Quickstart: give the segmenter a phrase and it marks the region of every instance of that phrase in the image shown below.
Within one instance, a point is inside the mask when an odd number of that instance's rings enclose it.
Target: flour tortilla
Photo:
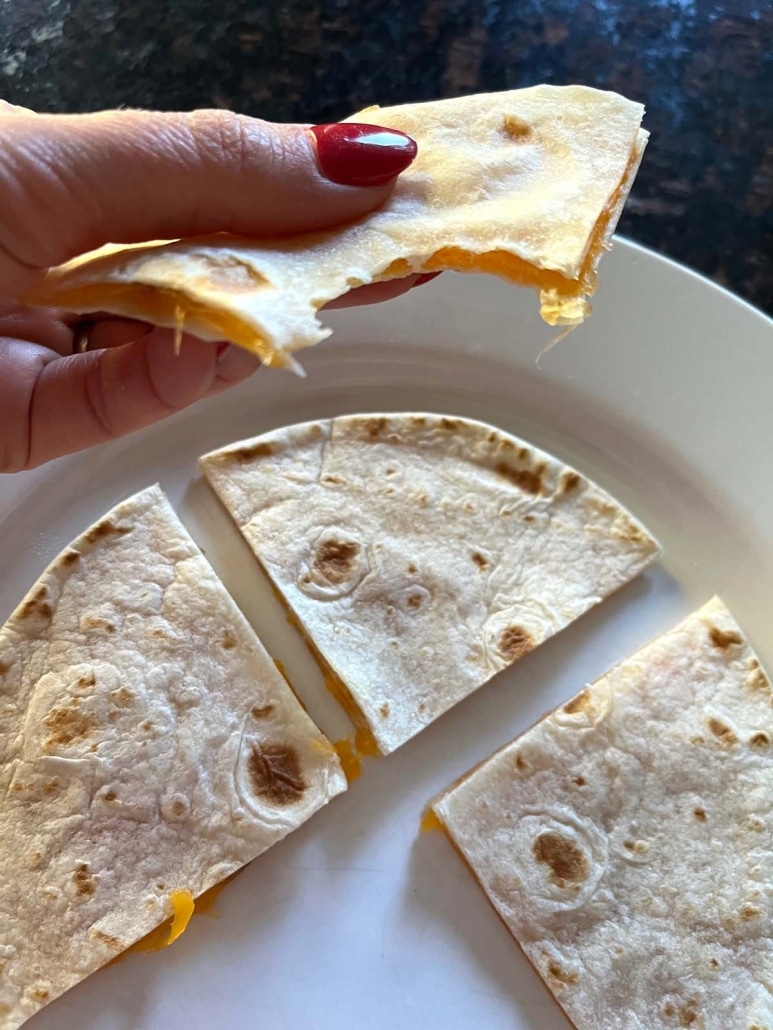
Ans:
[[[595,292],[597,265],[610,241],[641,159],[648,134],[640,129],[644,108],[616,94],[583,86],[546,86],[390,108],[371,108],[352,117],[356,121],[368,121],[407,132],[418,141],[418,158],[399,178],[393,195],[379,211],[343,228],[283,239],[249,240],[222,235],[162,245],[105,248],[57,268],[26,300],[78,311],[110,311],[184,329],[208,340],[227,338],[255,353],[267,364],[289,365],[293,351],[315,344],[331,334],[315,318],[319,307],[357,286],[419,272],[447,269],[488,272],[539,289],[542,317],[552,325],[579,325],[590,311],[586,298]]]
[[[186,889],[195,897],[241,867],[297,827],[346,786],[334,751],[304,712],[274,664],[157,487],[152,487],[116,507],[56,559],[0,632],[0,738],[2,742],[0,836],[0,1028],[11,1030],[170,916],[169,892]]]
[[[483,764],[432,804],[435,812],[488,895],[489,899],[578,1030],[731,1030],[771,1030],[773,1017],[773,695],[770,682],[726,607],[716,598],[585,690]]]
[[[604,492],[561,462],[488,425],[444,416],[399,414],[345,417],[282,429],[205,456],[200,465],[330,674],[329,680],[377,751],[388,754],[478,687],[639,573],[658,554],[658,546],[638,522]]]

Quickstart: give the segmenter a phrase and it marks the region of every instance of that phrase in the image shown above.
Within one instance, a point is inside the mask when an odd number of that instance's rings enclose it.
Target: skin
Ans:
[[[130,243],[224,231],[250,236],[277,235],[329,227],[363,215],[382,204],[394,185],[362,188],[335,184],[324,178],[317,167],[314,137],[303,126],[271,124],[220,110],[200,110],[187,115],[119,110],[83,115],[41,115],[0,101],[0,473],[24,470],[139,429],[243,380],[258,368],[257,359],[238,348],[184,336],[180,356],[174,357],[172,331],[109,316],[98,317],[85,354],[73,354],[76,317],[56,310],[26,307],[18,300],[42,278],[46,269],[108,242]],[[389,299],[412,287],[414,277],[358,290],[336,304],[368,303]]]

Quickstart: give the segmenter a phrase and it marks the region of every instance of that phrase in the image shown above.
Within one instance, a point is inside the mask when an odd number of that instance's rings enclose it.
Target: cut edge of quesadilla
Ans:
[[[555,954],[544,950],[539,956],[530,953],[527,946],[538,940],[539,925],[537,921],[529,929],[529,935],[521,934],[508,921],[507,906],[500,906],[495,899],[494,894],[506,895],[507,872],[496,866],[502,883],[495,889],[486,885],[482,873],[476,868],[461,839],[465,835],[458,824],[460,818],[447,810],[449,801],[487,767],[495,768],[505,756],[512,759],[506,772],[514,781],[523,769],[526,776],[535,753],[527,751],[524,759],[518,749],[530,745],[532,734],[552,720],[588,717],[587,727],[590,732],[614,709],[616,694],[613,686],[608,690],[604,689],[610,679],[628,673],[631,681],[645,677],[650,652],[666,641],[694,627],[705,633],[704,649],[724,655],[735,652],[735,662],[743,658],[743,672],[736,671],[736,679],[745,681],[744,691],[773,698],[773,686],[743,631],[721,598],[715,594],[710,600],[615,664],[606,672],[565,701],[546,712],[530,726],[458,777],[429,801],[421,814],[419,828],[420,833],[442,832],[528,963],[543,983],[569,1023],[578,1030],[595,1030],[600,1025],[586,1013],[571,1011],[566,1007],[567,992],[579,982],[580,973],[556,947]],[[713,703],[698,705],[698,711],[704,718],[708,745],[723,754],[744,743],[762,756],[773,740],[771,733],[746,729],[742,733],[751,733],[743,742],[732,714],[717,701],[716,711]],[[680,997],[678,978],[675,974],[670,992],[658,996],[657,1004],[662,1005],[656,1025],[654,1010],[648,1014],[647,1025],[666,1028],[677,1024],[672,1020],[679,1019],[679,1026],[705,1025],[700,1018],[700,1006],[712,1002],[693,988]],[[584,860],[570,838],[566,839],[566,849],[560,839],[538,847],[541,836],[535,837],[532,848],[537,864],[545,864],[557,888],[569,891],[583,889],[575,885],[570,864],[582,865]],[[764,1001],[744,999],[750,1030],[768,1025],[763,1019],[771,1014]],[[569,814],[573,814],[579,828],[580,817],[548,795],[556,807],[548,809],[556,816],[554,829],[561,826],[560,820],[573,830]],[[634,839],[621,842],[631,861],[646,861],[638,855],[646,843]],[[481,790],[466,799],[468,804],[482,800],[487,811],[497,804],[494,792]],[[742,926],[759,915],[760,909],[748,902],[741,906],[740,917]],[[714,814],[700,805],[694,808],[694,819],[701,825]],[[515,824],[517,813],[508,807],[504,823],[509,834]],[[584,789],[588,781],[580,774],[573,779],[576,791]],[[760,820],[750,815],[750,829],[762,829]],[[690,742],[696,746],[707,744],[702,737],[694,736]],[[688,675],[698,678],[706,672],[702,667],[694,674],[692,664]],[[567,912],[586,903],[567,901]],[[584,754],[582,744],[575,772],[585,772],[579,762]],[[527,805],[522,811],[530,818],[537,810]],[[732,947],[726,940],[716,941],[717,947],[723,949]],[[752,789],[752,784],[744,780],[743,787],[745,793]],[[711,969],[719,969],[720,963],[712,958]],[[605,830],[611,837],[613,827],[605,822]],[[580,721],[574,732],[581,732],[585,725]],[[578,947],[577,962],[581,968],[582,955]],[[727,1025],[721,1020],[710,1025],[718,1027]],[[509,903],[511,907],[516,904],[517,891]],[[556,906],[554,918],[560,916],[561,908]],[[657,691],[651,699],[651,705],[656,705]],[[668,685],[662,691],[668,701]],[[593,975],[584,969],[582,974],[587,978]],[[751,880],[759,879],[751,869]],[[544,765],[543,771],[552,770],[552,766]],[[597,695],[600,690],[604,696],[600,702]],[[607,747],[614,750],[614,738]],[[731,921],[723,925],[725,930],[732,925]],[[597,712],[592,709],[597,701],[599,705]],[[653,775],[653,770],[648,768],[647,777]],[[689,792],[689,787],[683,783],[682,789]],[[622,954],[623,950],[619,942],[617,951]],[[768,997],[765,987],[759,990]],[[599,889],[605,884],[601,878]]]
[[[326,454],[335,450],[329,435],[360,424],[370,445],[381,434],[382,440],[393,440],[396,427],[416,423],[424,433],[437,427],[447,439],[464,428],[473,434],[471,441],[492,451],[486,462],[502,481],[502,489],[515,485],[517,504],[523,499],[541,501],[542,486],[537,482],[542,475],[552,483],[545,496],[570,497],[576,491],[588,496],[588,518],[601,520],[587,529],[593,535],[606,533],[613,552],[611,562],[620,560],[614,548],[627,546],[630,565],[624,574],[615,570],[613,587],[606,586],[592,603],[560,625],[560,629],[644,571],[662,553],[659,543],[639,521],[606,491],[559,460],[490,425],[446,415],[401,413],[342,416],[317,423],[304,423],[282,428],[223,448],[199,458],[200,468],[254,553],[290,623],[301,636],[320,670],[327,690],[341,706],[354,726],[354,738],[337,744],[339,756],[356,773],[360,759],[386,756],[460,702],[485,685],[495,673],[489,670],[477,685],[456,697],[447,707],[431,716],[418,716],[411,733],[396,743],[391,738],[383,708],[400,707],[401,699],[397,693],[376,713],[367,699],[358,700],[358,689],[336,662],[336,653],[328,651],[286,593],[261,548],[259,531],[251,519],[248,533],[230,502],[245,496],[244,482],[229,487],[230,468],[242,473],[249,463],[267,461],[286,455],[292,459],[294,438],[300,446],[318,430]],[[497,672],[512,665],[526,653],[559,630],[553,629],[545,638],[508,638],[506,663],[498,665]],[[347,592],[348,606],[356,595]],[[480,558],[473,547],[473,563]],[[331,477],[338,484],[342,479]]]
[[[416,274],[446,270],[490,274],[539,292],[541,318],[550,325],[574,328],[588,316],[600,259],[611,246],[611,238],[639,166],[649,134],[640,127],[643,107],[609,92],[574,86],[542,87],[374,110],[385,125],[405,126],[419,139],[419,159],[405,172],[388,204],[353,225],[275,242],[269,239],[250,241],[225,235],[126,246],[110,245],[57,267],[23,299],[28,303],[54,305],[81,313],[106,311],[191,333],[207,340],[226,339],[256,354],[265,365],[301,369],[291,353],[325,339],[332,331],[322,327],[315,314],[330,301],[357,287]],[[450,214],[471,209],[470,186],[455,168],[446,143],[462,132],[459,154],[469,160],[484,121],[476,111],[451,132],[443,121],[451,109],[472,102],[487,105],[505,121],[494,130],[486,123],[484,140],[488,146],[493,130],[502,145],[513,147],[509,174],[515,199],[522,172],[533,212],[531,224],[524,224],[521,210],[508,237],[506,212],[493,216],[487,230],[460,227],[439,242],[432,208],[418,201],[433,175],[447,192]],[[546,182],[553,191],[556,211],[567,208],[566,187],[574,182],[576,197],[565,213],[561,232],[544,216]],[[310,283],[305,299],[293,284],[313,260],[322,266],[331,261],[330,277]],[[497,191],[500,166],[481,157],[480,186],[483,196]],[[392,244],[369,257],[368,232],[388,239],[395,211],[401,213]],[[507,105],[518,107],[518,95],[540,127],[535,131]],[[608,191],[586,204],[581,186],[591,183]],[[545,162],[544,182],[535,184],[532,164]],[[561,113],[553,116],[555,140],[550,139],[550,125],[544,110],[552,105]],[[615,122],[610,141],[606,140],[604,117]],[[293,249],[302,260],[284,268],[279,258],[293,260]],[[343,239],[350,240],[340,254],[335,249]],[[430,155],[427,168],[421,165],[424,152]],[[286,303],[277,306],[277,290]],[[582,138],[594,133],[592,145]],[[413,240],[410,224],[418,226]]]

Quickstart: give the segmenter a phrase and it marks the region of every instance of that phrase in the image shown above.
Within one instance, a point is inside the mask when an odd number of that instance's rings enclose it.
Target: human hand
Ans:
[[[79,352],[78,319],[55,310],[25,307],[17,301],[43,277],[46,269],[108,242],[127,243],[176,238],[223,231],[249,236],[280,235],[329,227],[359,217],[384,203],[398,174],[414,160],[416,143],[392,129],[359,130],[351,124],[314,127],[272,124],[218,110],[201,110],[186,115],[117,110],[85,115],[43,115],[0,102],[0,473],[32,468],[54,458],[132,432],[244,379],[259,365],[256,358],[235,346],[204,342],[184,333],[179,355],[174,354],[174,332],[127,319],[92,316],[87,350]],[[419,277],[360,288],[337,303],[365,303],[391,298],[413,286]]]

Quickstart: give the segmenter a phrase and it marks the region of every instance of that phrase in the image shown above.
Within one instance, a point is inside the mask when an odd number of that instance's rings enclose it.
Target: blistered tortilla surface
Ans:
[[[516,939],[578,1030],[769,1030],[773,1023],[773,695],[769,679],[725,606],[716,598],[542,720],[434,802],[435,812]]]
[[[200,465],[332,677],[348,695],[380,753],[394,750],[456,703],[642,571],[658,553],[658,546],[642,526],[605,492],[559,461],[490,425],[426,413],[343,417],[281,429],[204,456]]]
[[[0,1028],[10,1030],[168,918],[175,890],[198,896],[278,841],[346,787],[334,753],[297,701],[253,632],[178,519],[158,486],[121,503],[59,555],[0,632]]]
[[[391,198],[377,211],[346,227],[283,239],[253,240],[219,236],[135,248],[109,247],[55,269],[28,300],[83,311],[112,311],[171,326],[182,326],[205,339],[229,339],[255,352],[267,364],[292,364],[291,354],[330,335],[315,316],[319,308],[358,285],[441,269],[489,272],[540,291],[542,317],[552,325],[578,325],[590,310],[586,299],[596,290],[596,267],[611,238],[640,161],[648,135],[640,127],[644,107],[616,94],[581,86],[545,86],[390,108],[373,108],[352,117],[410,133],[418,142],[418,158],[399,178]]]

